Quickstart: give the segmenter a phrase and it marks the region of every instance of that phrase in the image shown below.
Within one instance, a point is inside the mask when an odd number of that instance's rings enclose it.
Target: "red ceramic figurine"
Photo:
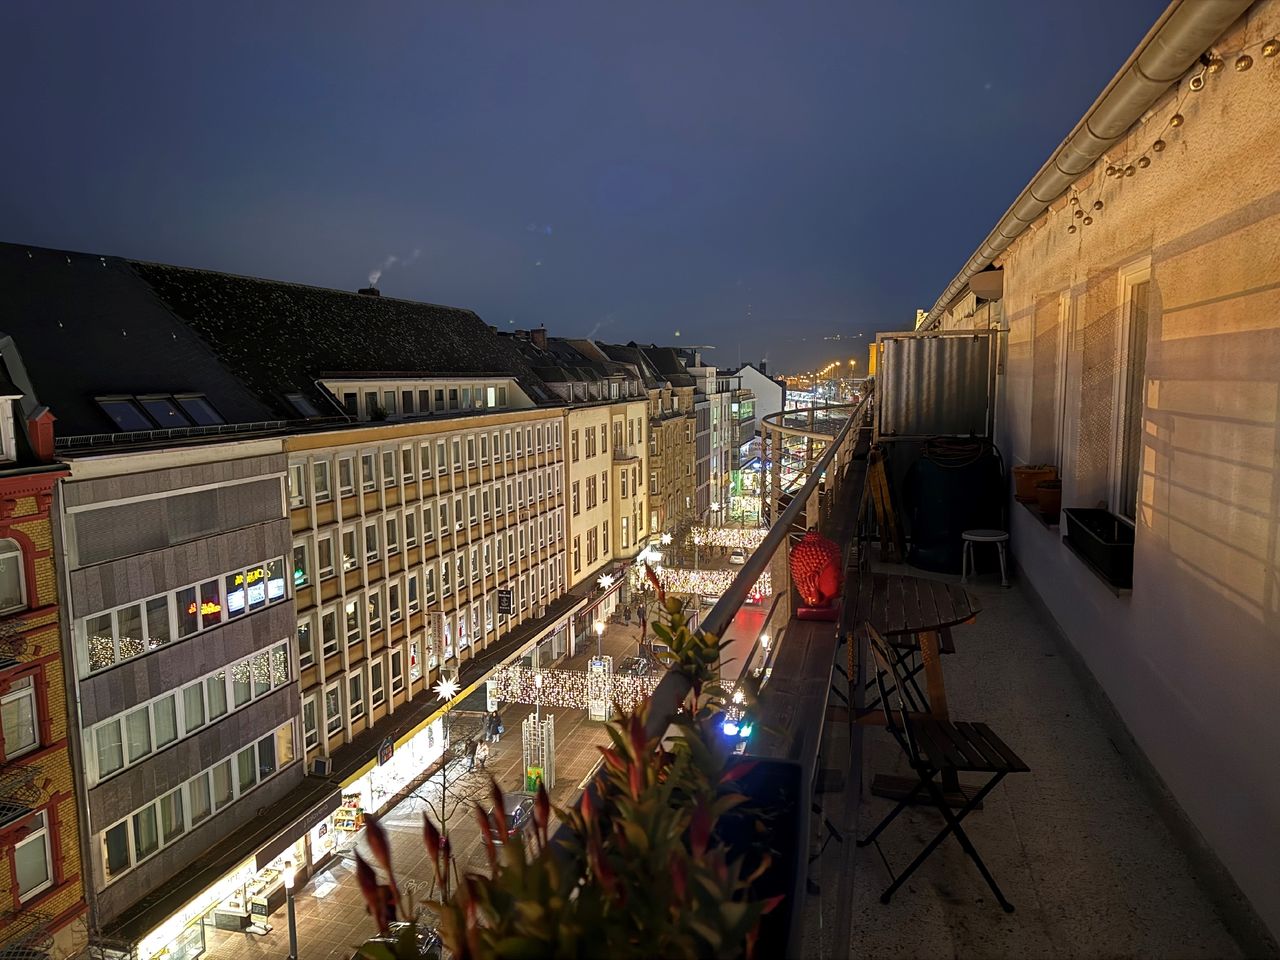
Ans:
[[[841,551],[837,544],[811,530],[791,551],[790,559],[792,580],[804,603],[795,613],[799,619],[835,620],[838,612],[838,601],[842,590]]]

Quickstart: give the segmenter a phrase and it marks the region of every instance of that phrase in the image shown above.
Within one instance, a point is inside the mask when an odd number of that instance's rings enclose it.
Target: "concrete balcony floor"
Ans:
[[[1235,891],[1215,867],[1178,839],[1180,813],[1136,752],[1126,732],[1036,600],[1017,586],[1001,589],[997,577],[983,576],[967,585],[984,609],[975,622],[955,629],[956,654],[942,659],[952,719],[986,721],[1026,762],[1033,772],[1009,776],[963,824],[1017,912],[1005,915],[956,841],[949,837],[885,906],[878,897],[891,880],[874,846],[856,849],[853,834],[864,835],[891,809],[891,802],[869,793],[875,773],[909,774],[904,754],[883,728],[867,727],[862,734],[862,788],[860,794],[852,777],[844,791],[821,796],[826,815],[846,832],[843,845],[832,841],[810,871],[820,890],[806,906],[806,955],[855,958],[1238,957],[1272,949],[1230,903]],[[880,837],[881,847],[896,871],[903,869],[943,823],[936,810],[916,808],[904,812]],[[846,747],[837,731],[821,762],[828,768]],[[891,572],[921,573],[898,565]],[[1233,930],[1226,916],[1242,917]]]

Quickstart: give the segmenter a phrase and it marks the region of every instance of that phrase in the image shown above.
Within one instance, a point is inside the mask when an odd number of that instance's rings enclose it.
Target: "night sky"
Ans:
[[[716,346],[707,360],[723,367],[765,356],[780,371],[856,354],[822,337],[910,327],[917,307],[927,308],[1136,45],[1164,7],[1162,0],[797,2],[493,3],[107,3],[6,0],[0,7],[0,71],[5,103],[0,239],[355,289],[380,267],[384,294],[470,307],[501,329],[545,324],[552,333]]]

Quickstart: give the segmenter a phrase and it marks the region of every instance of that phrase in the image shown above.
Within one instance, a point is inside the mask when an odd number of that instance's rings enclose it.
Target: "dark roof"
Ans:
[[[516,377],[535,401],[552,401],[552,394],[517,349],[470,310],[380,296],[148,263],[133,263],[134,269],[169,307],[182,317],[240,377],[266,398],[297,390],[314,398],[321,396],[313,381],[324,371],[414,371],[425,374],[504,374]]]
[[[656,389],[663,385],[664,378],[658,372],[643,351],[634,344],[626,345],[617,345],[601,343],[595,345],[613,361],[628,364],[636,368],[640,373],[646,388]]]
[[[674,386],[681,387],[695,386],[695,380],[689,373],[674,348],[666,347],[649,346],[642,349],[659,373]]]
[[[278,415],[232,375],[201,339],[171,313],[123,260],[0,243],[0,335],[0,347],[8,374],[25,395],[22,401],[24,414],[46,404],[56,417],[55,430],[60,437],[117,432],[115,424],[95,403],[94,397],[115,394],[203,393],[228,423],[251,423],[278,419]]]
[[[536,402],[554,403],[556,398],[519,353],[469,310],[186,268],[26,246],[0,243],[0,360],[23,397],[26,414],[42,404],[53,410],[58,438],[117,432],[116,424],[97,406],[96,396],[201,393],[227,422],[240,424],[301,419],[285,394],[302,392],[325,415],[340,413],[315,381],[329,371],[365,371],[366,377],[396,372],[411,375],[502,375],[515,377]]]

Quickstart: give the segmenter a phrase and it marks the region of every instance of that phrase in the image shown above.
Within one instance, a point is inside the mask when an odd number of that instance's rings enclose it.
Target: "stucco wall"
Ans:
[[[1023,569],[1119,711],[1141,747],[1273,932],[1280,933],[1280,723],[1280,296],[1280,58],[1264,59],[1254,45],[1252,70],[1234,71],[1235,53],[1280,31],[1280,3],[1256,5],[1248,21],[1218,45],[1228,65],[1195,94],[1182,84],[1100,166],[1076,183],[1077,205],[1065,199],[1012,246],[1005,260],[1004,311],[1009,327],[1000,427],[1001,446],[1013,464],[1051,459],[1062,466],[1064,506],[1114,504],[1115,420],[1114,382],[1129,362],[1117,340],[1124,323],[1122,273],[1149,260],[1151,292],[1133,590],[1115,597],[1061,543],[1058,534],[1013,505],[1012,530]],[[1065,342],[1045,336],[1060,317],[1051,306],[1065,293]],[[1136,166],[1133,176],[1105,177],[1105,162]],[[1059,355],[1047,361],[1045,348],[1059,343]],[[1168,145],[1160,152],[1150,148],[1158,137]],[[1168,126],[1175,112],[1186,122]]]

